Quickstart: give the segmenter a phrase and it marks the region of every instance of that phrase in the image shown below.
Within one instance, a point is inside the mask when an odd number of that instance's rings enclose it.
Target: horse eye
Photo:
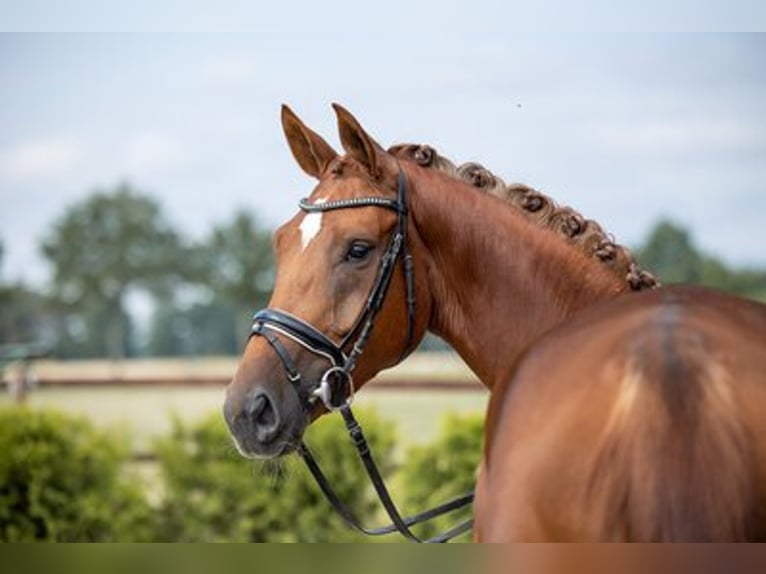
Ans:
[[[366,258],[372,250],[372,246],[366,243],[359,241],[355,241],[350,245],[344,259],[349,262],[360,262]]]

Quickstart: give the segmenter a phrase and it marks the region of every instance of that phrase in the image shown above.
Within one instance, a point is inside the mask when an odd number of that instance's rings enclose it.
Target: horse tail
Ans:
[[[596,506],[598,520],[596,536],[601,540],[714,542],[758,540],[764,536],[753,443],[744,424],[728,371],[710,350],[699,331],[666,328],[632,340],[628,358],[617,372],[621,372],[616,399],[600,445],[594,452],[596,457],[587,493],[588,503]]]

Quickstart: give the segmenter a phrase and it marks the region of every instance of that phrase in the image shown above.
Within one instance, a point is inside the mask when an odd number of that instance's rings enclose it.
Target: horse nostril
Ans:
[[[245,411],[246,416],[251,420],[254,426],[256,434],[256,438],[259,442],[266,443],[270,442],[277,436],[281,421],[278,413],[270,397],[265,393],[261,392],[254,397],[246,406]]]
[[[245,410],[246,415],[250,418],[256,419],[267,406],[267,401],[266,394],[259,394],[252,400],[246,405]]]

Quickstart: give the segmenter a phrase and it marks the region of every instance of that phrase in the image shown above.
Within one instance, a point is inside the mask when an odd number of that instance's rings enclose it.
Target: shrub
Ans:
[[[158,441],[157,450],[166,486],[159,538],[170,541],[265,541],[270,542],[299,541],[308,542],[361,540],[360,536],[351,531],[328,504],[301,460],[294,456],[276,462],[245,460],[236,452],[220,415],[216,414],[190,426],[176,419],[171,435]],[[377,502],[339,416],[316,421],[307,432],[307,442],[312,448],[339,495],[364,523],[374,522],[377,517]],[[382,471],[389,474],[392,469],[394,437],[389,425],[384,425],[373,413],[365,412],[361,416],[367,437]]]
[[[449,414],[444,419],[439,435],[431,444],[411,448],[401,471],[401,478],[406,495],[404,507],[409,514],[432,507],[471,491],[475,486],[477,469],[481,458],[484,420],[483,415],[463,415]],[[420,536],[431,537],[469,518],[473,512],[470,506],[434,520],[416,528]],[[470,540],[470,534],[464,534],[456,540]]]
[[[116,438],[97,431],[85,420],[55,412],[15,407],[0,407],[0,541],[129,541],[146,539],[150,536],[149,508],[138,490],[119,479],[128,451]]]
[[[119,436],[95,430],[86,420],[55,412],[16,407],[0,409],[0,541],[355,541],[370,540],[349,529],[324,498],[302,461],[295,456],[278,462],[244,460],[236,451],[218,412],[196,423],[174,422],[172,432],[155,443],[161,475],[147,483],[136,482],[126,466],[130,448]],[[482,417],[448,416],[437,439],[432,444],[411,449],[403,466],[394,477],[394,437],[390,424],[383,422],[370,411],[359,414],[371,447],[387,483],[396,482],[394,495],[404,511],[417,512],[472,489],[480,453]],[[313,423],[306,438],[335,489],[363,523],[373,526],[387,522],[339,417],[332,416]],[[464,511],[421,528],[418,532],[427,537],[454,524],[469,513]],[[143,486],[159,487],[161,496],[151,508],[139,489]],[[402,541],[397,533],[385,539]]]

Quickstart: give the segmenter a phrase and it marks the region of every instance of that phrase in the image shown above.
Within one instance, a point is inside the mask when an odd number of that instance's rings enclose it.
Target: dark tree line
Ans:
[[[113,189],[96,192],[69,207],[54,224],[39,246],[51,270],[50,284],[43,292],[21,284],[6,284],[0,274],[0,344],[38,342],[50,343],[54,355],[63,358],[237,354],[241,350],[253,310],[266,305],[272,284],[274,264],[269,230],[261,226],[253,214],[239,210],[228,220],[214,226],[205,238],[192,242],[175,229],[155,199],[123,184]],[[665,220],[654,227],[644,244],[634,250],[641,263],[668,284],[679,282],[699,283],[766,301],[766,270],[736,269],[698,249],[687,229]],[[138,325],[127,302],[138,292],[153,302],[153,313],[148,325]]]
[[[273,261],[269,231],[262,228],[252,214],[241,211],[216,226],[200,241],[191,241],[175,230],[156,200],[124,184],[110,190],[97,191],[84,200],[70,206],[53,225],[39,247],[51,270],[50,284],[43,293],[22,285],[7,285],[0,281],[0,344],[45,340],[51,344],[55,356],[67,358],[216,354],[236,353],[240,349],[251,310],[266,303],[272,279]],[[135,320],[127,302],[138,292],[151,301],[154,309],[147,333]]]
[[[634,252],[643,266],[657,275],[665,284],[678,283],[697,283],[746,297],[766,302],[766,269],[739,269],[730,266],[720,259],[703,252],[696,247],[690,232],[678,224],[665,220],[656,224],[650,233],[645,243]]]

